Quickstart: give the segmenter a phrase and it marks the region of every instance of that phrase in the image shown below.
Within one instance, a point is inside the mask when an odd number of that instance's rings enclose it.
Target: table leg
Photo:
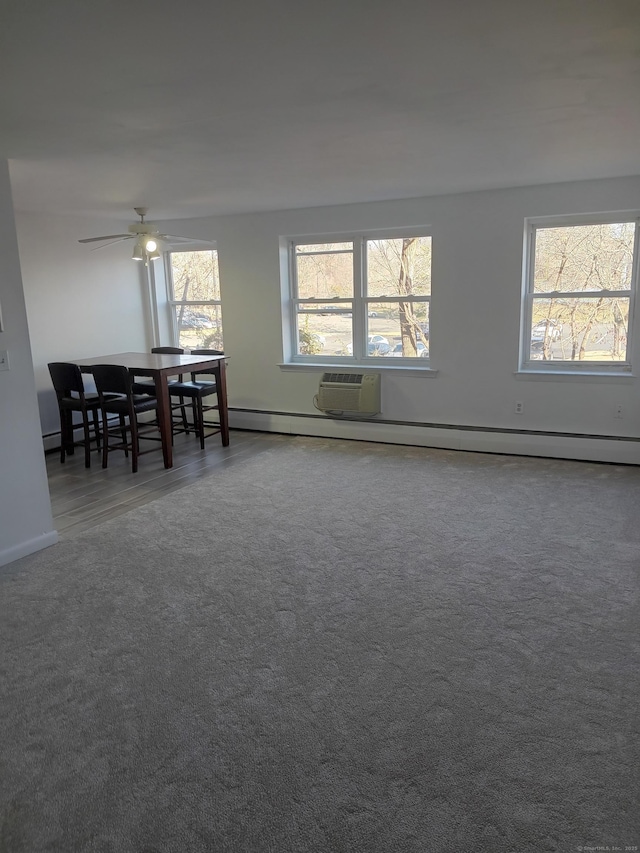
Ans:
[[[162,443],[164,462],[164,468],[171,468],[173,464],[172,455],[172,430],[170,398],[168,388],[167,376],[157,375],[154,377],[157,403],[157,414]]]
[[[223,358],[219,363],[219,369],[217,378],[218,391],[217,389],[222,446],[228,446],[230,442],[228,417],[227,394],[226,375],[225,362]]]
[[[73,455],[75,451],[74,436],[74,428],[73,413],[70,409],[65,412],[65,432],[63,437],[63,441],[65,445],[65,450],[67,455]]]

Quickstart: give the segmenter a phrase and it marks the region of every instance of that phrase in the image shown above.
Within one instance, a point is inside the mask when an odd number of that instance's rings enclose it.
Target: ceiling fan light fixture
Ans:
[[[143,261],[146,260],[146,250],[145,243],[143,238],[138,238],[135,243],[133,252],[132,256],[133,260]]]
[[[132,258],[138,261],[144,261],[146,267],[150,260],[155,260],[160,258],[161,254],[159,250],[158,241],[145,235],[140,235],[136,241],[134,247]]]

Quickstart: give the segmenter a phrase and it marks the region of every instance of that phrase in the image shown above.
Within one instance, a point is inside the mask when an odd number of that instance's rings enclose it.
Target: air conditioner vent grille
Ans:
[[[363,374],[332,373],[324,373],[322,380],[324,382],[352,383],[361,384],[363,379]]]
[[[350,412],[376,414],[380,412],[380,374],[324,373],[320,381],[317,399],[317,408],[323,411],[345,413]]]

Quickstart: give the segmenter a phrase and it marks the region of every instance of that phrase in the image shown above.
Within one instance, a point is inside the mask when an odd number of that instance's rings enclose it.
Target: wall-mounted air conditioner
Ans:
[[[324,373],[321,378],[317,398],[317,408],[325,412],[354,413],[374,415],[380,412],[380,374],[342,373]]]

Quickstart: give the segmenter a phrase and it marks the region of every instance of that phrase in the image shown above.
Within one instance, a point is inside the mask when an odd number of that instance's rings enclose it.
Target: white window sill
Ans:
[[[277,364],[283,372],[293,371],[315,373],[319,371],[326,372],[343,372],[384,373],[415,378],[434,378],[439,371],[428,367],[416,367],[405,365],[376,364],[346,363],[342,364],[314,362],[314,363],[289,362]]]
[[[636,379],[635,375],[627,371],[608,371],[570,370],[550,370],[522,368],[514,373],[516,380],[535,381],[565,381],[617,383]]]

